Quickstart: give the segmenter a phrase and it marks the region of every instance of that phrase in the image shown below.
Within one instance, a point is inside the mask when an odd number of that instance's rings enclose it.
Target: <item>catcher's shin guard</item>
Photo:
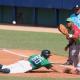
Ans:
[[[5,73],[10,73],[10,69],[6,68],[2,69],[0,69],[0,72]]]

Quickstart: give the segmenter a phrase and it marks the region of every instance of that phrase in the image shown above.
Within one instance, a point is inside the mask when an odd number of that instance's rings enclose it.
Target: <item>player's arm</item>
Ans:
[[[75,24],[74,26],[73,24],[72,29],[74,33],[73,34],[69,34],[68,37],[69,38],[71,38],[75,40],[78,39],[78,38],[80,34],[80,30]]]
[[[76,25],[73,25],[72,29],[74,32],[74,34],[69,34],[68,37],[69,41],[70,40],[68,45],[65,47],[65,51],[78,39],[80,32],[80,31]]]
[[[55,72],[59,72],[53,67],[50,68],[50,69]]]
[[[45,67],[48,69],[50,69],[55,72],[58,72],[53,66],[52,64],[47,64]]]
[[[69,43],[66,45],[65,50],[66,52],[68,48],[75,42],[74,39],[69,39]]]

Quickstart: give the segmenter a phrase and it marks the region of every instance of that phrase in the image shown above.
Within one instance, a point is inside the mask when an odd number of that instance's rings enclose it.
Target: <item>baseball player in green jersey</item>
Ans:
[[[56,71],[55,68],[54,70],[52,65],[48,60],[48,59],[51,55],[51,52],[48,50],[42,50],[41,54],[36,55],[38,54],[30,56],[28,59],[20,60],[15,63],[8,65],[4,65],[0,64],[0,72],[5,73],[23,73],[34,70],[38,69],[42,67],[44,67],[48,69],[53,69],[51,70]]]

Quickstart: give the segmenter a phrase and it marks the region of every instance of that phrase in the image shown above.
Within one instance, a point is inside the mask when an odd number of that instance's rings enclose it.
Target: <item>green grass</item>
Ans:
[[[64,80],[64,78],[42,78],[38,77],[40,78],[36,77],[31,77],[33,78],[29,77],[20,77],[8,76],[2,77],[4,76],[0,76],[0,80]],[[65,80],[80,80],[80,78],[65,78]]]
[[[36,77],[37,78],[29,77],[20,77],[10,76],[6,76],[4,77],[0,76],[0,80],[54,80],[51,78],[38,78]]]
[[[60,55],[64,55],[67,53],[64,51],[64,47],[66,44],[67,43],[65,37],[60,34],[46,33],[42,32],[44,33],[40,32],[31,32],[17,31],[4,30],[0,30],[0,48],[4,48],[17,49],[28,49],[35,50],[33,49],[37,50],[36,49],[38,50],[49,49],[53,52]]]
[[[0,48],[4,48],[17,49],[24,49],[37,50],[35,49],[39,50],[46,49],[50,49],[50,50],[58,55],[67,55],[67,52],[64,51],[64,46],[65,46],[67,42],[63,35],[59,34],[50,33],[46,33],[42,32],[44,33],[40,32],[31,32],[17,31],[4,30],[0,30]],[[33,78],[28,77],[30,78],[26,77],[15,77],[11,76],[13,77],[9,76],[5,76],[5,77],[0,76],[0,80],[60,80],[64,80],[64,79],[65,78],[61,79],[63,78],[58,79],[60,78],[53,78],[55,79],[51,78],[37,78],[37,77],[35,78],[31,77]],[[69,78],[71,79],[66,79],[65,80],[75,80],[75,78]],[[76,80],[79,80],[79,78],[76,78]]]
[[[66,79],[62,78],[55,78],[52,80],[80,80],[80,78],[64,78]]]

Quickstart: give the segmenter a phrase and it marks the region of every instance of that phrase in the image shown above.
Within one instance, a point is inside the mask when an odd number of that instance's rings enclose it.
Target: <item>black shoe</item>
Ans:
[[[80,75],[80,72],[77,68],[75,71],[76,74]]]
[[[67,62],[62,65],[73,65],[71,62],[67,61]]]
[[[0,69],[1,69],[3,65],[1,63],[0,65]]]
[[[5,73],[10,73],[10,69],[6,68],[2,69],[0,69],[0,72]]]

